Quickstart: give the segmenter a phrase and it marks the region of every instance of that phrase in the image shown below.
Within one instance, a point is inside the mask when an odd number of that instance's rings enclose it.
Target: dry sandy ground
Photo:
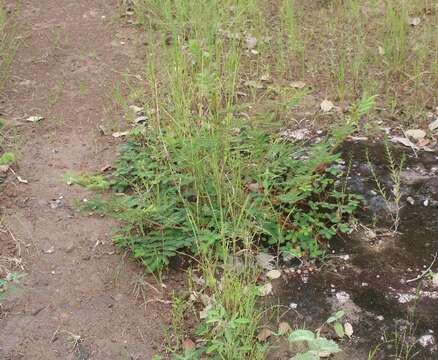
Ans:
[[[129,32],[134,31],[120,24],[117,0],[16,0],[6,1],[12,11],[21,2],[21,8],[16,14],[22,39],[0,107],[3,117],[18,126],[21,141],[19,165],[16,169],[17,174],[30,182],[22,185],[11,174],[0,198],[2,208],[6,208],[6,222],[15,239],[5,232],[0,235],[0,255],[22,257],[26,276],[20,289],[4,303],[0,313],[0,359],[48,360],[53,359],[149,359],[161,347],[164,321],[162,315],[169,312],[165,305],[156,302],[145,308],[132,294],[132,280],[141,271],[115,251],[110,239],[116,224],[110,220],[81,214],[73,210],[74,201],[91,195],[80,189],[68,186],[62,177],[68,172],[92,172],[110,163],[114,159],[117,149],[114,139],[99,132],[98,125],[118,115],[113,112],[111,96],[117,81],[121,80],[121,74],[139,69],[141,62],[141,45],[130,39]],[[45,116],[44,120],[34,124],[23,120],[32,115]]]

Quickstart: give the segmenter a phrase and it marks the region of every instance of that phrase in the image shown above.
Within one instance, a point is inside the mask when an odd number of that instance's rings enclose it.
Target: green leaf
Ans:
[[[334,329],[339,338],[343,338],[345,335],[345,333],[344,328],[342,324],[338,322],[337,321],[334,325]]]
[[[310,342],[315,340],[315,336],[313,332],[308,330],[294,330],[289,336],[289,341],[292,342],[306,341]]]
[[[335,323],[333,322],[340,320],[343,316],[344,318],[345,312],[341,310],[341,311],[336,312],[335,314],[330,317],[329,318],[326,322],[328,324]]]
[[[289,360],[320,360],[320,357],[314,353],[312,352],[307,352],[305,353],[304,353],[296,355]]]
[[[342,351],[338,345],[337,343],[332,340],[329,340],[325,338],[318,338],[308,343],[310,349],[319,353],[327,353],[331,354],[340,352]]]

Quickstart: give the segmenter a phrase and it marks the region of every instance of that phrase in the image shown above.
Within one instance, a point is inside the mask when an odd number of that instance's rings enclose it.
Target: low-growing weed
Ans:
[[[258,92],[265,87],[255,75],[264,70],[263,59],[251,58],[270,45],[261,37],[267,25],[258,2],[253,0],[234,1],[226,0],[196,1],[140,0],[134,3],[138,21],[152,33],[146,77],[148,82],[143,108],[149,116],[147,128],[139,127],[131,131],[112,172],[107,176],[71,177],[70,182],[86,187],[109,191],[88,201],[84,206],[88,209],[115,217],[124,224],[115,237],[115,244],[130,251],[151,273],[167,267],[172,257],[189,253],[195,259],[206,283],[202,290],[211,300],[208,309],[204,309],[198,333],[201,339],[195,350],[176,355],[177,359],[195,359],[200,353],[218,359],[236,360],[265,359],[267,347],[256,339],[261,320],[261,311],[257,303],[257,288],[258,270],[253,261],[254,252],[263,247],[282,257],[296,256],[314,258],[322,255],[329,240],[337,234],[350,231],[349,218],[359,204],[358,196],[345,193],[337,180],[344,175],[336,164],[339,159],[338,147],[355,130],[357,123],[374,105],[374,97],[365,97],[353,107],[350,114],[334,124],[328,136],[306,146],[286,140],[278,131],[290,113],[308,92],[305,88],[295,89],[280,82],[267,86],[264,95]],[[289,56],[298,56],[304,69],[304,45],[300,40],[294,1],[283,1],[282,6],[286,11],[281,18],[281,28],[290,31],[290,35],[281,38],[287,40],[287,56],[279,56],[272,68],[289,75],[297,72],[287,68]],[[181,349],[183,317],[180,299],[174,297],[174,353]],[[259,97],[271,97],[271,110],[258,112],[250,109]],[[238,254],[243,257],[243,269],[238,270],[229,265]],[[126,109],[129,104],[117,88],[116,99]]]
[[[389,192],[378,176],[370,158],[368,153],[366,153],[367,160],[371,173],[379,194],[380,194],[384,201],[389,214],[392,220],[392,230],[396,233],[398,230],[400,223],[401,199],[402,194],[401,191],[401,172],[403,171],[405,160],[403,155],[399,160],[395,159],[386,139],[385,142],[385,149],[387,161],[387,165],[390,175],[390,182],[391,180]]]
[[[26,274],[22,273],[20,273],[8,272],[5,278],[0,278],[0,303],[13,291],[19,285],[20,281]]]
[[[77,175],[69,174],[71,175],[66,175],[65,179],[68,184],[75,184],[83,187],[89,190],[96,191],[103,191],[109,189],[109,183],[105,177],[100,175]]]
[[[15,154],[11,152],[4,152],[0,157],[0,165],[9,165],[14,162],[15,162],[16,158]]]
[[[324,243],[339,232],[349,232],[348,219],[359,203],[358,197],[335,189],[335,179],[343,174],[331,164],[339,158],[333,151],[337,145],[336,137],[345,129],[337,129],[329,140],[321,142],[309,149],[301,149],[276,137],[243,125],[238,134],[229,133],[216,137],[208,132],[200,132],[197,138],[190,142],[152,132],[131,138],[124,146],[111,180],[98,176],[69,177],[69,181],[91,189],[104,190],[110,187],[119,194],[102,203],[102,199],[91,200],[87,206],[114,215],[128,224],[116,238],[116,244],[131,249],[135,257],[142,261],[149,271],[155,271],[168,264],[169,258],[189,248],[193,254],[204,254],[210,251],[220,254],[224,239],[234,246],[244,245],[247,228],[252,228],[252,243],[277,249],[283,255],[319,257],[324,252]],[[192,227],[196,222],[196,232]]]
[[[288,340],[292,343],[305,343],[307,347],[307,351],[299,353],[289,360],[318,360],[322,358],[325,358],[331,355],[342,351],[338,344],[334,341],[321,336],[320,332],[323,326],[328,325],[334,326],[335,331],[340,338],[344,337],[344,329],[342,324],[340,321],[344,314],[341,310],[328,319],[323,325],[314,332],[306,329],[301,329],[293,331],[289,336]]]

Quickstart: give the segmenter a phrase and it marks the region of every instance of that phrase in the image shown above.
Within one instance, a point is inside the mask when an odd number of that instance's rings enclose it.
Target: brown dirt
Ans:
[[[91,195],[84,191],[67,185],[62,177],[68,172],[90,172],[98,170],[112,161],[116,153],[115,139],[99,134],[98,125],[118,115],[111,113],[111,94],[121,74],[139,68],[141,49],[128,34],[134,30],[120,25],[117,2],[113,0],[42,0],[36,1],[24,0],[16,14],[22,40],[0,110],[8,120],[18,126],[21,142],[19,167],[15,168],[18,175],[28,180],[29,184],[21,184],[10,174],[0,199],[7,225],[20,245],[24,268],[27,275],[18,291],[4,303],[0,311],[0,359],[149,359],[157,352],[162,340],[164,321],[161,315],[169,312],[162,303],[154,302],[145,308],[134,298],[132,280],[142,271],[133,264],[126,263],[113,247],[110,238],[116,224],[110,220],[81,214],[73,210],[74,201]],[[17,245],[8,233],[1,233],[0,255],[19,257]],[[23,120],[32,114],[46,117],[40,123],[32,124]],[[20,1],[10,1],[8,5],[13,9]],[[76,345],[72,334],[80,336],[80,343]],[[54,199],[60,199],[57,207],[51,205]],[[151,297],[158,297],[151,289]]]

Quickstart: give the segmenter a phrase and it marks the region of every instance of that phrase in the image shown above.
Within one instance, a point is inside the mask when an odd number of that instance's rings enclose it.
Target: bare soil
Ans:
[[[146,307],[134,296],[132,281],[141,271],[137,266],[124,260],[111,243],[111,234],[116,224],[108,219],[84,215],[74,210],[73,201],[91,196],[83,190],[68,186],[62,177],[69,171],[78,173],[98,171],[114,159],[117,151],[116,140],[109,135],[102,135],[99,126],[118,116],[111,101],[116,81],[120,81],[122,74],[133,72],[141,63],[141,44],[131,40],[132,29],[120,24],[117,1],[113,0],[41,0],[37,1],[26,0],[6,2],[12,14],[16,15],[22,39],[0,107],[0,111],[10,124],[18,127],[21,140],[19,166],[13,168],[20,177],[27,180],[28,184],[19,183],[11,173],[3,187],[0,199],[9,232],[0,233],[0,256],[21,259],[26,276],[18,290],[0,308],[0,359],[21,359],[149,359],[160,350],[165,314],[170,312],[162,302],[151,302]],[[37,123],[25,122],[26,118],[34,115],[44,116],[44,120]],[[158,296],[152,289],[151,298]]]

